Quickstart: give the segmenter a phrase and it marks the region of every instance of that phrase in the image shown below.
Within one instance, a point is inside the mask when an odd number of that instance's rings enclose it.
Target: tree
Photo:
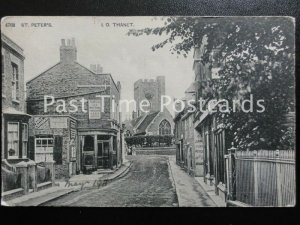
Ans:
[[[220,79],[208,81],[213,90],[208,92],[210,98],[227,100],[231,103],[234,99],[248,99],[251,94],[254,98],[254,102],[260,99],[264,100],[265,111],[261,113],[256,112],[256,107],[250,114],[240,111],[234,112],[232,103],[228,113],[217,113],[217,120],[224,123],[235,146],[241,149],[287,149],[294,148],[294,133],[283,125],[286,113],[294,110],[295,105],[294,86],[295,82],[294,73],[295,68],[294,63],[294,20],[288,17],[228,17],[224,18],[210,17],[205,18],[193,17],[169,17],[164,19],[164,26],[155,28],[147,28],[139,30],[130,30],[127,34],[136,36],[147,35],[167,35],[167,39],[151,47],[153,51],[170,44],[171,53],[186,56],[197,45],[205,45],[205,50],[201,58],[203,64],[211,63],[213,53],[214,60],[223,63],[219,73]]]

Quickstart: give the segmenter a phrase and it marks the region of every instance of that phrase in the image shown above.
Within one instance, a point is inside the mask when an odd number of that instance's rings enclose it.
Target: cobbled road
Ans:
[[[44,204],[44,206],[76,206],[109,207],[176,207],[178,204],[175,188],[172,182],[172,178],[170,174],[167,160],[167,157],[161,156],[133,156],[128,158],[133,163],[127,174],[123,177],[99,189],[83,190],[76,192],[74,192],[60,198]]]

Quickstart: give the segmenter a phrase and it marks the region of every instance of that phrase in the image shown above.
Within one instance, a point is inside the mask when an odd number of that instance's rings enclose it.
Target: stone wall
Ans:
[[[172,116],[168,110],[164,110],[166,111],[161,112],[156,116],[152,122],[148,127],[146,130],[146,133],[151,133],[153,135],[159,135],[159,126],[161,122],[165,119],[169,122],[171,126],[171,131],[173,135],[174,127],[174,122]]]
[[[140,102],[145,99],[149,100],[151,104],[151,111],[160,111],[161,103],[161,96],[166,94],[165,93],[165,80],[164,76],[159,76],[155,79],[157,80],[151,79],[141,79],[135,82],[134,85],[134,98],[138,108],[140,103]],[[138,115],[138,116],[142,115],[142,112]]]
[[[174,155],[175,157],[176,153],[176,148],[175,146],[173,147],[162,147],[144,148],[134,148],[133,150],[134,154],[139,155]]]

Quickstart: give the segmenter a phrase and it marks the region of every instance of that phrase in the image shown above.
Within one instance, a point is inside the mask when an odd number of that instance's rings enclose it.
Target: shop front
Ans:
[[[77,153],[78,144],[77,127],[77,123],[76,119],[70,116],[46,115],[33,115],[29,122],[30,131],[29,134],[29,150],[28,152],[29,158],[40,164],[45,163],[54,162],[55,176],[56,179],[65,178],[72,176],[78,173],[80,169],[79,163],[80,159]]]
[[[117,135],[117,131],[106,132],[108,131],[79,131],[80,149],[82,161],[81,165],[81,169],[83,173],[88,173],[92,171],[99,170],[110,169],[114,169],[118,166]]]

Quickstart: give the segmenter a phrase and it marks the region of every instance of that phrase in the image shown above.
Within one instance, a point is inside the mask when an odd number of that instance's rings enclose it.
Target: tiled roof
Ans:
[[[158,110],[157,112],[155,112],[148,114],[142,122],[137,129],[137,133],[144,133],[149,125],[153,120],[159,112]]]
[[[134,127],[138,124],[143,117],[144,116],[139,116],[141,117],[137,117],[136,119],[131,120],[131,125]]]

